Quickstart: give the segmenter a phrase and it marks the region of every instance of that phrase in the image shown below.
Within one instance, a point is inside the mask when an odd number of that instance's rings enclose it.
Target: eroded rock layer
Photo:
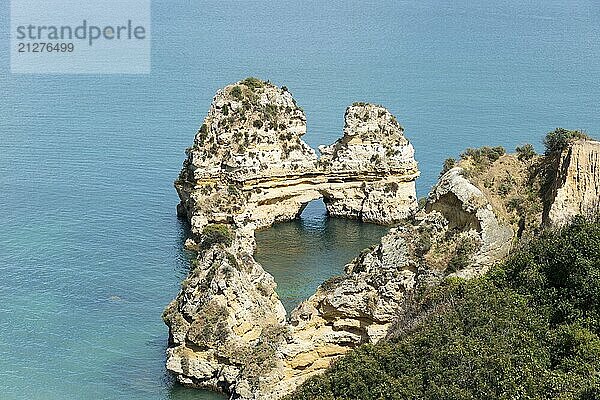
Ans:
[[[577,215],[591,216],[600,213],[600,142],[589,140],[578,140],[563,151],[560,155],[553,180],[554,184],[551,190],[551,197],[547,205],[545,215],[546,223],[556,226],[564,225]]]

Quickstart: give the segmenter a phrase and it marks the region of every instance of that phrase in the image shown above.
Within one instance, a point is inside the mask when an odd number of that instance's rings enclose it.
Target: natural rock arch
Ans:
[[[300,138],[306,131],[306,118],[288,91],[255,79],[248,79],[218,91],[202,126],[196,135],[193,147],[187,150],[188,155],[179,178],[175,185],[181,200],[178,211],[192,222],[193,234],[198,235],[203,227],[211,223],[228,223],[239,227],[253,224],[255,228],[263,228],[277,222],[296,218],[303,204],[320,197],[324,198],[330,215],[383,224],[395,223],[407,217],[417,208],[415,181],[419,175],[413,147],[404,136],[403,129],[392,114],[381,106],[357,102],[346,110],[343,138],[329,146],[320,146],[321,158]]]
[[[248,79],[218,91],[187,155],[180,175],[175,183],[180,199],[178,214],[190,220],[192,237],[187,245],[198,246],[206,229],[220,232],[223,242],[201,250],[189,277],[184,281],[180,295],[165,309],[164,318],[170,330],[170,347],[167,352],[167,368],[176,374],[180,382],[192,386],[222,388],[242,398],[279,398],[312,374],[322,371],[333,360],[359,344],[383,337],[390,324],[393,312],[414,275],[414,268],[405,257],[394,257],[387,249],[378,253],[385,261],[398,264],[397,270],[381,274],[391,283],[380,287],[370,280],[371,271],[358,271],[346,282],[326,282],[286,320],[286,312],[276,293],[274,280],[254,259],[254,231],[277,222],[296,219],[309,201],[323,198],[329,215],[389,225],[400,221],[414,213],[417,208],[415,181],[419,174],[413,150],[396,118],[381,106],[357,102],[346,110],[343,137],[332,145],[320,147],[321,158],[299,138],[306,132],[306,118],[288,91],[255,79]]]

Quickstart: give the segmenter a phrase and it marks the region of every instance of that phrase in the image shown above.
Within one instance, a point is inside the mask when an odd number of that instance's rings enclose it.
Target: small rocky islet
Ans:
[[[198,253],[178,295],[164,311],[163,318],[169,329],[167,367],[183,385],[222,391],[238,399],[279,399],[289,394],[310,377],[321,373],[352,348],[385,339],[393,325],[404,318],[414,293],[451,276],[470,278],[480,276],[508,255],[517,239],[535,235],[545,227],[562,226],[578,215],[592,215],[598,212],[600,193],[600,143],[569,131],[556,131],[568,138],[546,155],[539,155],[526,147],[507,155],[502,148],[468,149],[458,161],[448,159],[438,181],[422,205],[417,202],[415,180],[420,176],[413,148],[395,117],[382,106],[357,102],[346,109],[343,136],[330,146],[320,146],[320,158],[300,137],[306,133],[306,117],[288,90],[251,77],[219,90],[185,160],[175,186],[180,198],[178,214],[190,221],[191,233],[185,245]],[[276,292],[276,282],[254,258],[256,230],[298,218],[307,203],[322,197],[329,215],[392,226],[379,244],[360,253],[345,269],[345,274],[324,282],[311,297],[295,307],[289,318]]]

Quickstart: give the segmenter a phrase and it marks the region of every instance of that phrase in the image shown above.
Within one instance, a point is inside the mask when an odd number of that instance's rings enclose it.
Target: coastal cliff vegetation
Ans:
[[[379,399],[600,399],[600,222],[577,218],[569,225],[560,229],[546,232],[524,245],[507,260],[479,278],[468,280],[449,278],[437,287],[429,288],[418,294],[412,310],[392,329],[388,340],[360,347],[350,352],[323,375],[309,379],[287,400]]]

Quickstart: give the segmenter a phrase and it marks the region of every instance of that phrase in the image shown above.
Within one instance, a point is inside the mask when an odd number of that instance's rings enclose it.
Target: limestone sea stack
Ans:
[[[381,286],[374,279],[380,270],[358,271],[350,280],[343,279],[325,283],[314,296],[298,307],[289,322],[275,290],[275,281],[254,259],[254,231],[277,222],[297,218],[308,202],[322,197],[330,215],[384,224],[397,223],[417,212],[415,180],[419,175],[413,149],[396,118],[381,106],[357,102],[346,111],[343,137],[332,145],[321,148],[321,158],[300,138],[306,131],[306,118],[288,90],[250,77],[218,91],[187,155],[183,168],[175,184],[180,200],[177,213],[190,221],[192,237],[185,243],[199,252],[176,299],[166,308],[163,317],[169,328],[169,347],[167,351],[167,367],[184,385],[220,390],[240,399],[280,399],[311,376],[324,370],[334,360],[358,345],[375,341],[382,337],[404,295],[405,268],[412,268],[412,264],[399,255],[398,265],[387,273]],[[362,279],[371,279],[342,296],[325,303],[320,300]],[[335,313],[327,304],[339,307]],[[381,296],[381,306],[375,296]]]
[[[397,222],[413,213],[417,208],[415,181],[419,173],[412,146],[404,136],[402,127],[385,108],[369,104],[358,103],[348,108],[345,119],[344,136],[332,146],[322,147],[323,156],[319,159],[315,153],[300,137],[306,133],[306,118],[288,90],[253,78],[249,78],[218,91],[203,124],[197,133],[176,185],[180,200],[179,213],[191,220],[193,235],[198,235],[204,226],[213,223],[224,223],[239,226],[254,224],[254,228],[265,228],[275,222],[295,219],[307,203],[318,198],[323,199],[331,215],[384,224]]]

